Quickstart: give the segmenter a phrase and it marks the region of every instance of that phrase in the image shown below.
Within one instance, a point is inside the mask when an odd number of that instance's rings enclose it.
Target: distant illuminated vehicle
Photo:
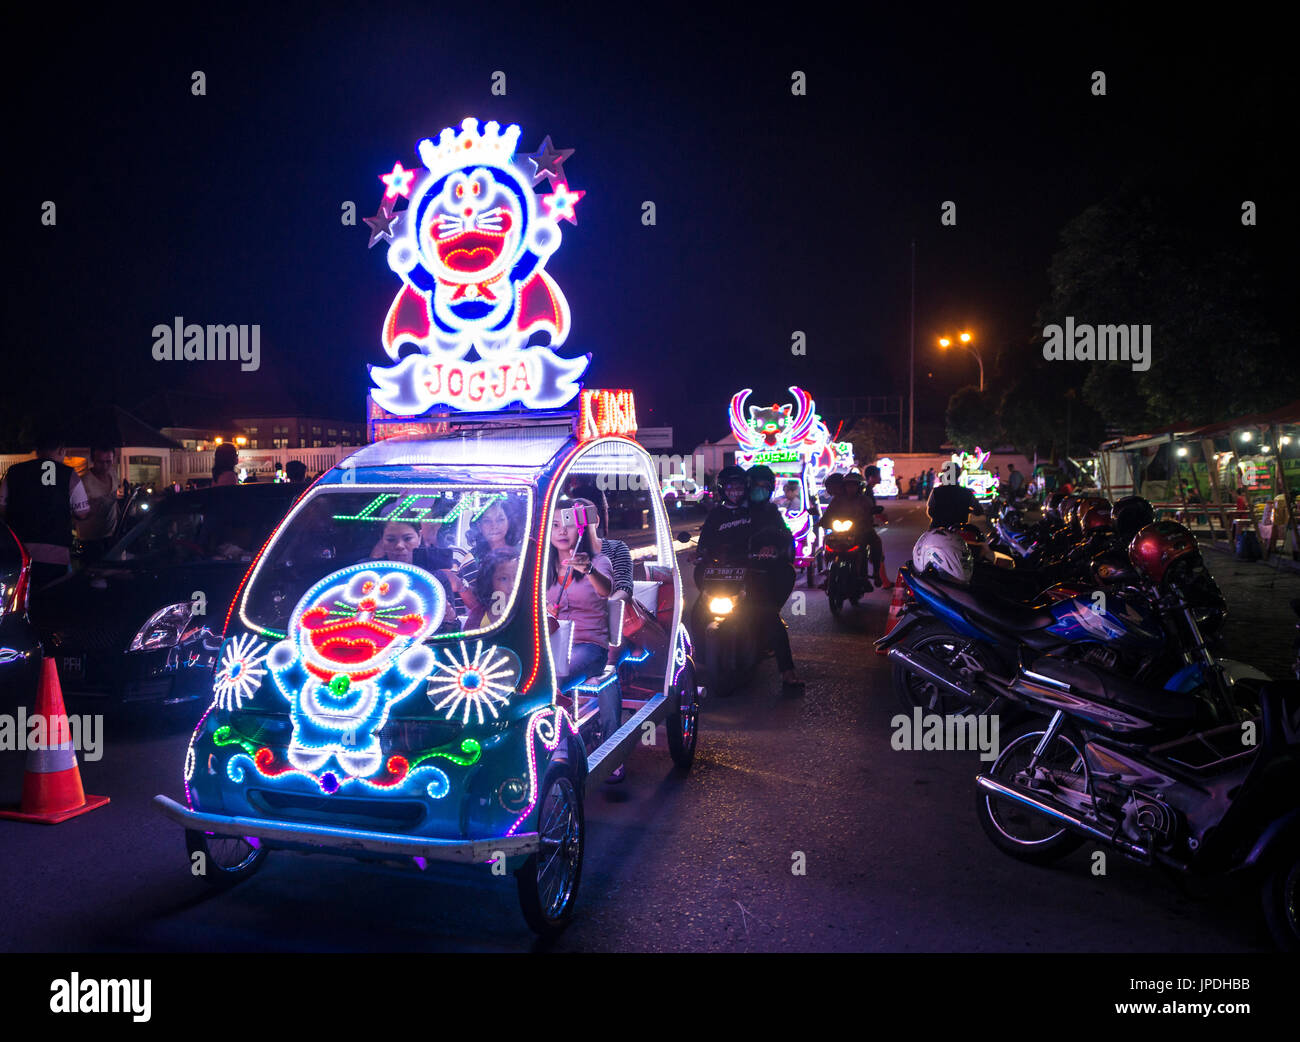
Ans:
[[[707,496],[707,489],[688,476],[682,475],[670,476],[662,485],[662,494],[668,506],[679,508],[686,504],[701,504]]]

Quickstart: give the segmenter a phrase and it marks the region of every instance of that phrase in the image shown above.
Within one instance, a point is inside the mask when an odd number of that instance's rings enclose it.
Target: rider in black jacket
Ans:
[[[795,670],[787,629],[779,613],[794,586],[796,575],[791,563],[794,553],[793,537],[780,511],[771,501],[775,486],[775,476],[768,467],[760,465],[751,468],[748,473],[752,529],[750,534],[751,586],[761,636],[774,652],[784,687],[801,691],[804,685]]]

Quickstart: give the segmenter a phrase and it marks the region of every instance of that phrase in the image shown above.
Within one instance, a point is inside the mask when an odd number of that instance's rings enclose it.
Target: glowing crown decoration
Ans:
[[[405,169],[400,161],[379,178],[385,187],[378,214],[364,220],[371,230],[370,246],[387,239],[389,266],[402,282],[381,330],[381,344],[395,365],[371,368],[373,402],[396,417],[418,416],[438,406],[467,411],[492,411],[518,403],[530,408],[556,408],[573,398],[591,356],[563,358],[554,351],[567,339],[571,318],[566,298],[544,267],[561,242],[559,219],[576,224],[576,206],[585,193],[569,188],[561,166],[573,149],[555,150],[548,136],[536,154],[515,156],[521,128],[469,118],[416,146],[424,169]],[[552,191],[539,197],[534,189],[545,177]]]

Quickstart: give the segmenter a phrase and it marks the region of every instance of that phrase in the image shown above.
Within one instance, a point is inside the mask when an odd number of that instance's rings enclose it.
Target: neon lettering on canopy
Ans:
[[[565,295],[544,268],[561,242],[560,220],[576,224],[576,208],[585,192],[569,187],[561,166],[572,150],[551,150],[543,168],[533,156],[515,154],[521,128],[470,118],[417,145],[422,168],[406,170],[399,161],[380,179],[386,187],[380,209],[392,214],[392,225],[372,226],[372,241],[389,240],[388,264],[402,283],[381,327],[381,344],[395,365],[371,368],[373,402],[396,416],[416,416],[438,407],[473,412],[496,411],[519,402],[530,408],[555,408],[573,399],[591,356],[561,357],[556,351],[567,339],[571,319]],[[534,186],[549,177],[552,191],[539,200]],[[417,353],[401,355],[411,345]]]
[[[584,442],[598,437],[619,435],[631,437],[638,430],[633,392],[629,390],[592,390],[582,390],[580,402],[580,422],[579,439]]]

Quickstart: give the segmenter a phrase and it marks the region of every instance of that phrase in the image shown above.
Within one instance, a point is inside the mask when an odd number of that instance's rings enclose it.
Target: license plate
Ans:
[[[83,676],[84,670],[84,656],[63,656],[60,661],[60,672],[65,677],[75,678],[79,679]]]
[[[739,581],[743,581],[746,574],[746,569],[742,568],[707,568],[703,574],[703,579],[710,580]]]

